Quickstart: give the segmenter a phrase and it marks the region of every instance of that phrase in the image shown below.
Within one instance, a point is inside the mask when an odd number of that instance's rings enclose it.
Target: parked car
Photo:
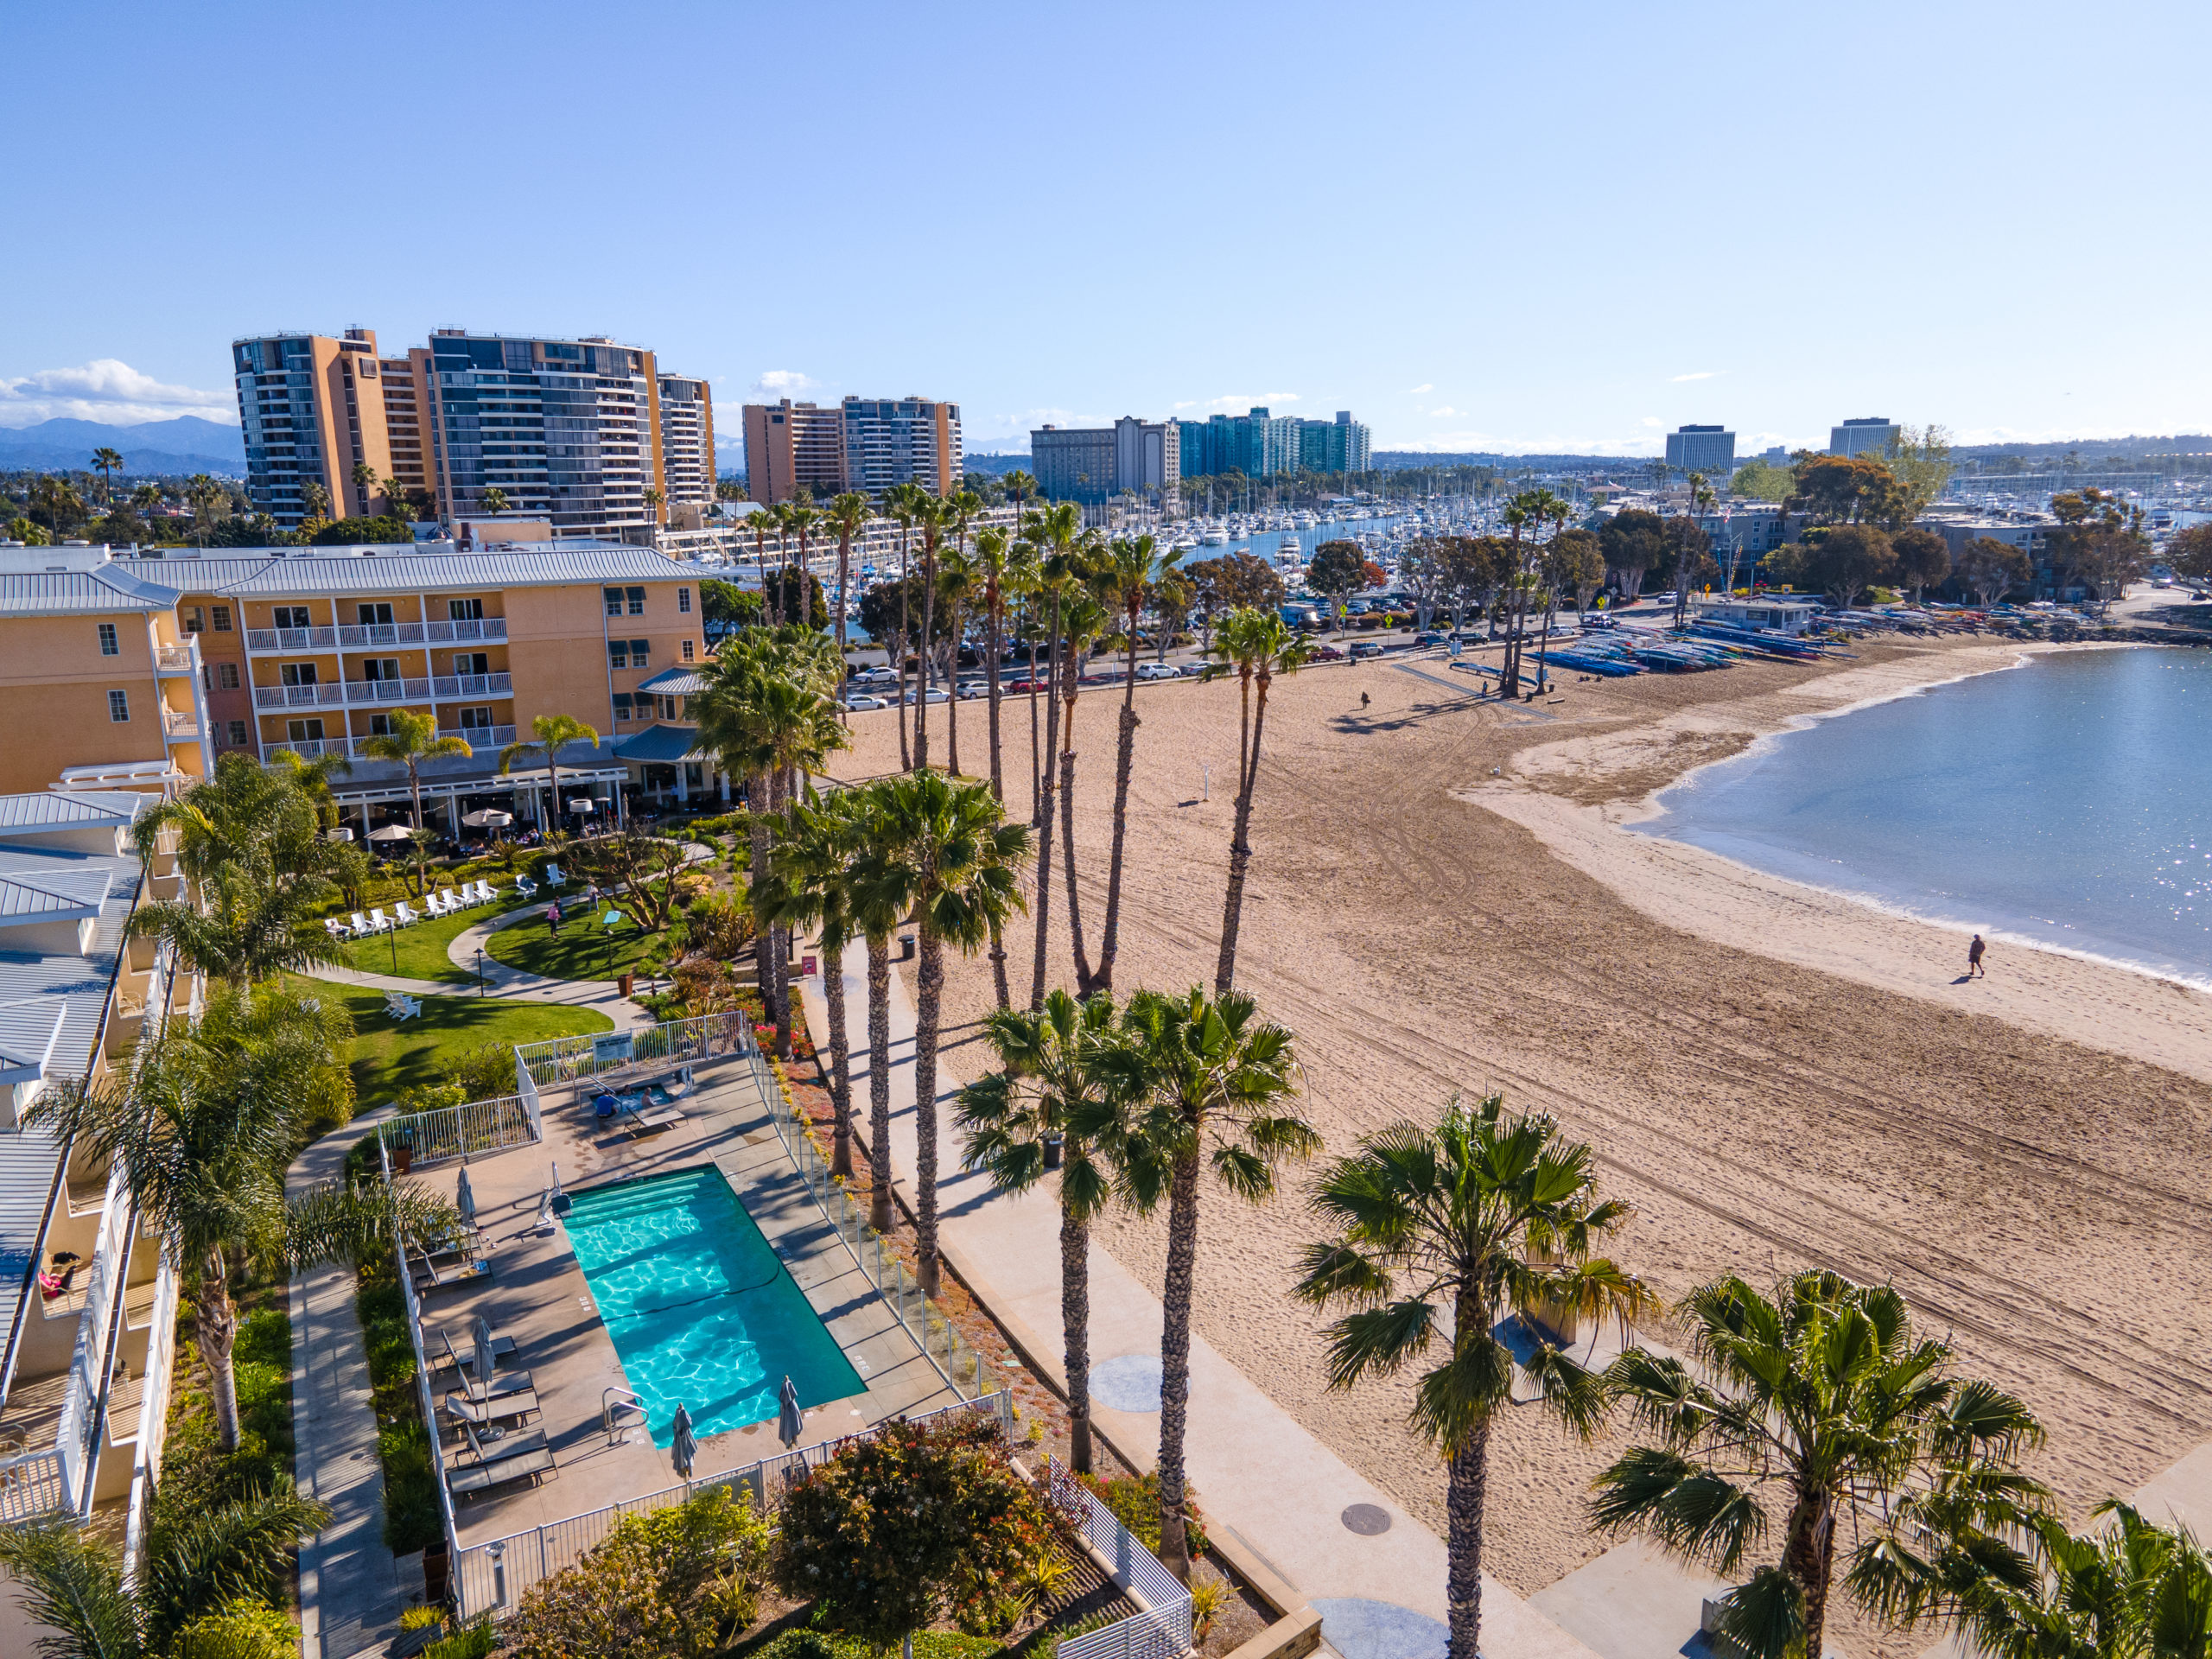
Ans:
[[[986,697],[988,689],[988,681],[983,679],[972,679],[961,681],[957,687],[957,695],[963,700],[974,700]]]
[[[897,677],[895,671],[887,666],[872,666],[855,669],[849,677],[849,683],[855,686],[890,685],[895,683]]]
[[[1350,657],[1353,659],[1376,658],[1383,654],[1383,646],[1378,642],[1370,640],[1354,643],[1350,648]]]
[[[883,709],[892,706],[887,699],[861,691],[848,692],[842,701],[844,708],[851,711],[861,711]]]
[[[1416,648],[1440,645],[1447,643],[1450,636],[1444,632],[1429,631],[1418,633],[1412,643]]]
[[[1344,660],[1345,655],[1344,651],[1333,645],[1319,645],[1310,652],[1310,659],[1319,661]]]
[[[940,688],[933,686],[927,689],[926,700],[930,704],[946,703],[951,699],[945,691]],[[914,705],[918,700],[916,689],[910,688],[906,693],[905,700],[909,706]]]
[[[1172,679],[1180,677],[1180,671],[1175,664],[1155,662],[1138,664],[1135,671],[1137,679],[1144,680]]]

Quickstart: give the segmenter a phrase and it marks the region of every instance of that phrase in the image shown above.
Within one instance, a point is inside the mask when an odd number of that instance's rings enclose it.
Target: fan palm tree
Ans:
[[[1766,1535],[1769,1503],[1787,1516],[1780,1559],[1721,1599],[1721,1630],[1755,1659],[1821,1653],[1839,1534],[1852,1520],[1880,1520],[1909,1491],[2002,1484],[2019,1499],[2035,1491],[2012,1467],[2017,1451],[2040,1444],[2044,1430],[2023,1402],[1988,1383],[1950,1376],[1950,1344],[1916,1335],[1903,1296],[1889,1286],[1864,1287],[1830,1271],[1806,1270],[1782,1279],[1770,1299],[1732,1275],[1694,1290],[1676,1311],[1698,1365],[1630,1347],[1605,1372],[1606,1389],[1658,1443],[1632,1449],[1597,1478],[1592,1522],[1604,1531],[1647,1530],[1665,1550],[1731,1577]],[[1868,1527],[1853,1553],[1854,1581],[1888,1538],[1885,1529]]]
[[[511,743],[501,750],[497,768],[499,775],[508,776],[517,760],[541,756],[547,769],[553,807],[550,823],[557,827],[561,820],[561,798],[558,785],[558,759],[563,749],[575,741],[590,741],[596,748],[600,737],[594,728],[566,715],[541,715],[531,720],[533,739]]]
[[[335,1003],[327,1010],[289,989],[269,986],[252,992],[221,988],[200,1023],[147,1039],[127,1074],[74,1081],[41,1094],[25,1119],[79,1145],[95,1165],[117,1168],[148,1228],[169,1241],[190,1280],[195,1338],[208,1373],[218,1430],[226,1449],[238,1446],[239,1427],[232,1357],[238,1319],[229,1293],[230,1261],[239,1256],[287,1270],[332,1261],[355,1262],[393,1248],[397,1236],[455,1224],[448,1205],[418,1188],[377,1191],[324,1187],[287,1201],[283,1169],[309,1125],[331,1107],[334,1072],[351,1028]]]
[[[1153,536],[1142,535],[1113,543],[1102,576],[1106,595],[1121,613],[1126,652],[1124,701],[1119,718],[1112,834],[1107,896],[1098,964],[1090,989],[1110,991],[1117,946],[1128,798],[1136,729],[1141,723],[1134,705],[1137,650],[1137,619],[1160,582],[1172,572],[1180,557],[1179,550],[1160,554]]]
[[[1637,1280],[1591,1250],[1629,1217],[1626,1205],[1599,1198],[1592,1147],[1563,1139],[1553,1118],[1509,1114],[1495,1095],[1471,1112],[1455,1096],[1433,1126],[1403,1121],[1362,1140],[1357,1153],[1338,1160],[1324,1174],[1311,1203],[1331,1232],[1302,1253],[1295,1295],[1316,1306],[1351,1309],[1329,1327],[1331,1388],[1347,1391],[1371,1375],[1391,1376],[1433,1358],[1420,1376],[1409,1421],[1447,1465],[1449,1653],[1459,1659],[1478,1653],[1484,1517],[1491,1427],[1511,1400],[1517,1362],[1496,1331],[1509,1314],[1554,1325],[1647,1314],[1656,1304]],[[1524,1369],[1550,1410],[1584,1439],[1595,1433],[1605,1412],[1602,1381],[1547,1340]]]
[[[404,764],[407,772],[412,800],[412,827],[423,828],[419,767],[421,761],[448,755],[474,753],[471,747],[462,737],[438,734],[435,715],[428,715],[397,708],[387,715],[388,731],[356,741],[360,753],[365,758]]]
[[[928,498],[917,484],[903,483],[887,487],[881,499],[881,513],[899,527],[900,543],[899,609],[897,638],[889,643],[892,662],[898,674],[896,703],[902,770],[912,770],[915,763],[910,747],[906,674],[906,661],[911,642],[909,610],[911,534]]]
[[[851,545],[872,512],[867,497],[857,492],[847,491],[833,498],[828,505],[825,521],[836,528],[839,539],[836,614],[835,620],[835,632],[842,685],[846,645]]]
[[[1249,831],[1269,690],[1275,675],[1295,672],[1310,654],[1310,645],[1272,613],[1242,607],[1224,619],[1216,630],[1211,654],[1237,670],[1240,683],[1240,760],[1223,928],[1217,967],[1215,995],[1224,995],[1233,983],[1243,891],[1251,855]]]
[[[850,1049],[842,966],[846,949],[860,933],[851,890],[851,868],[861,842],[857,795],[840,791],[826,799],[815,796],[798,810],[790,833],[772,856],[777,880],[765,921],[816,930],[818,938],[831,1058],[830,1090],[835,1122],[831,1175],[849,1179],[852,1175]]]
[[[1209,1166],[1228,1196],[1255,1205],[1272,1197],[1281,1165],[1312,1157],[1322,1145],[1317,1130],[1291,1109],[1298,1067],[1290,1031],[1262,1019],[1251,998],[1234,992],[1211,1001],[1196,987],[1182,997],[1138,990],[1128,1001],[1116,1040],[1096,1056],[1102,1096],[1075,1110],[1070,1124],[1114,1170],[1116,1197],[1142,1214],[1168,1204],[1167,1255],[1162,1300],[1160,1445],[1157,1465],[1162,1561],[1182,1580],[1189,1578],[1185,1453],[1190,1385],[1190,1344],[1202,1173]]]
[[[874,909],[913,914],[918,923],[918,952],[913,1077],[918,1135],[916,1241],[918,1279],[926,1294],[936,1296],[939,1281],[937,1231],[937,1059],[941,1025],[945,947],[970,955],[985,944],[993,920],[1002,921],[1021,906],[1018,868],[1031,855],[1028,828],[1004,823],[1002,810],[985,785],[962,785],[931,771],[918,770],[878,784],[865,821],[874,858],[865,868]],[[872,1051],[871,1071],[887,1061],[887,1050]]]
[[[1003,804],[1001,673],[1008,597],[1020,589],[1021,544],[1012,541],[1008,531],[994,525],[977,533],[974,568],[981,584],[986,621],[986,674],[990,785],[995,798]],[[994,931],[989,950],[997,1005],[1001,1010],[1010,1007],[1010,990],[1002,931]],[[1032,707],[1033,721],[1034,696],[1033,685]]]
[[[124,463],[123,455],[111,447],[101,446],[93,450],[91,464],[101,475],[101,497],[103,505],[112,504],[112,475],[121,471]]]
[[[1085,654],[1106,632],[1112,618],[1094,595],[1093,586],[1099,579],[1096,548],[1088,543],[1075,550],[1069,569],[1072,597],[1060,613],[1061,642],[1068,656],[1060,699],[1062,728],[1058,784],[1063,878],[1078,994],[1090,995],[1096,985],[1082,923],[1074,830],[1074,810],[1077,753],[1075,746],[1075,727],[1082,662]]]
[[[1070,1132],[1075,1117],[1099,1103],[1103,1091],[1093,1065],[1098,1051],[1115,1039],[1116,1009],[1110,995],[1098,995],[1079,1004],[1064,990],[1054,989],[1041,1013],[1001,1009],[987,1018],[984,1033],[1000,1068],[962,1090],[957,1107],[966,1166],[984,1169],[1000,1188],[1019,1194],[1044,1180],[1053,1141],[1064,1147],[1059,1186],[1064,1357],[1070,1416],[1070,1462],[1076,1473],[1089,1473],[1092,1466],[1088,1343],[1090,1224],[1111,1198],[1110,1174],[1082,1137]]]
[[[927,695],[933,684],[937,639],[935,619],[940,551],[945,535],[956,524],[959,511],[954,499],[943,499],[920,492],[914,503],[916,522],[923,535],[923,563],[921,582],[922,616],[919,645],[920,684],[917,692],[913,734],[913,767],[919,770],[929,766]]]
[[[810,607],[811,588],[810,537],[825,524],[825,514],[803,496],[786,505],[785,528],[798,538],[798,550],[795,583],[790,574],[779,573],[779,582],[787,584],[793,595],[791,623],[811,626]]]
[[[195,1659],[202,1653],[221,1654],[225,1659],[281,1659],[298,1650],[296,1630],[283,1647],[218,1646],[216,1638],[237,1624],[239,1605],[280,1612],[290,1593],[291,1551],[330,1519],[326,1506],[299,1496],[287,1480],[269,1493],[252,1492],[208,1510],[172,1515],[157,1504],[146,1536],[143,1564],[136,1574],[126,1575],[124,1561],[99,1535],[64,1516],[0,1529],[0,1563],[22,1586],[26,1612],[51,1634],[41,1637],[39,1651],[54,1659]]]
[[[356,491],[357,509],[364,517],[368,514],[370,495],[378,486],[378,475],[374,468],[364,460],[354,462],[351,474],[351,480]]]
[[[937,580],[938,601],[944,607],[946,635],[952,668],[947,689],[951,694],[947,705],[947,771],[956,778],[961,774],[957,738],[958,680],[957,668],[967,608],[981,590],[982,580],[972,558],[957,543],[940,555]]]
[[[1692,538],[1685,533],[1678,543],[1675,582],[1674,626],[1683,626],[1688,604],[1688,592],[1697,561],[1691,552]],[[1703,473],[1694,472],[1688,474],[1689,499],[1684,511],[1685,518],[1710,512],[1717,504],[1718,495]]]

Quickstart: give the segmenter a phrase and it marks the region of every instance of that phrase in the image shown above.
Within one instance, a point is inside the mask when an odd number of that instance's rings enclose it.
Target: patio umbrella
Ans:
[[[466,1163],[459,1170],[455,1199],[455,1209],[465,1226],[472,1227],[475,1224],[476,1205]]]
[[[410,839],[411,830],[406,825],[394,823],[384,826],[370,832],[367,840],[376,842],[392,842]]]
[[[779,1396],[780,1405],[778,1430],[779,1437],[787,1450],[794,1446],[804,1433],[804,1421],[795,1386],[787,1374],[783,1382]]]
[[[692,1420],[686,1406],[680,1402],[674,1416],[671,1455],[676,1472],[687,1480],[690,1478],[696,1451]]]
[[[512,814],[495,809],[485,808],[464,815],[461,821],[464,825],[474,828],[502,828],[512,823]]]
[[[326,831],[326,838],[334,842],[349,842],[353,839],[354,832],[351,827],[342,825],[334,827]]]
[[[572,1201],[562,1190],[556,1162],[552,1165],[553,1183],[550,1207],[553,1215],[564,1217],[569,1211]]]
[[[474,1319],[472,1326],[475,1367],[480,1382],[489,1389],[494,1360],[493,1333],[486,1317],[480,1313]]]
[[[567,810],[572,813],[588,814],[595,810],[595,801],[591,798],[572,798],[566,802]]]

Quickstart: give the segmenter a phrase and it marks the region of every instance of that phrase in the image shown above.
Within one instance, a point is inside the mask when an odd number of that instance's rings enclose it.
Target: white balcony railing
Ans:
[[[250,652],[332,650],[337,647],[337,630],[334,627],[318,627],[270,629],[257,628],[246,630],[246,640]]]
[[[435,697],[441,700],[467,697],[511,696],[512,691],[512,676],[505,672],[481,675],[435,677],[432,683]]]
[[[337,630],[339,644],[347,649],[376,646],[422,644],[424,639],[424,626],[419,622],[373,625],[340,625]]]
[[[175,709],[165,708],[162,710],[165,736],[170,740],[194,740],[199,737],[200,731],[200,721],[196,712],[189,709]]]
[[[320,739],[281,739],[264,741],[259,746],[264,764],[270,763],[279,750],[288,750],[305,760],[312,760],[327,754],[352,758],[356,753],[350,741],[344,736]]]
[[[458,737],[469,743],[473,754],[495,753],[516,741],[516,728],[512,725],[462,728],[440,728],[440,737]]]
[[[305,685],[255,686],[255,704],[257,709],[272,709],[339,706],[346,701],[346,693],[342,683],[330,683]]]
[[[487,640],[492,641],[505,640],[508,635],[504,617],[486,617],[480,619],[432,621],[426,625],[428,639],[433,643]]]
[[[188,639],[186,643],[175,645],[161,644],[154,646],[154,657],[157,671],[163,675],[194,674],[199,671],[199,658],[196,639]]]
[[[426,677],[349,681],[345,683],[346,701],[351,704],[381,704],[429,701],[431,696],[431,681]]]

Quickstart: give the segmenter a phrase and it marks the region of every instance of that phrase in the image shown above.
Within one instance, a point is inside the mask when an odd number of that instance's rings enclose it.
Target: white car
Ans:
[[[960,682],[957,689],[957,694],[961,700],[976,700],[984,698],[988,694],[988,681],[978,679]]]
[[[843,698],[843,707],[849,711],[861,711],[883,709],[892,706],[887,699],[863,692],[851,692]]]
[[[950,702],[950,697],[940,688],[931,686],[926,693],[927,702],[931,704]],[[910,707],[919,700],[915,690],[911,689],[906,692],[905,700]]]
[[[1141,680],[1157,680],[1178,678],[1181,677],[1179,669],[1174,664],[1155,662],[1138,664],[1135,671],[1136,677]]]

